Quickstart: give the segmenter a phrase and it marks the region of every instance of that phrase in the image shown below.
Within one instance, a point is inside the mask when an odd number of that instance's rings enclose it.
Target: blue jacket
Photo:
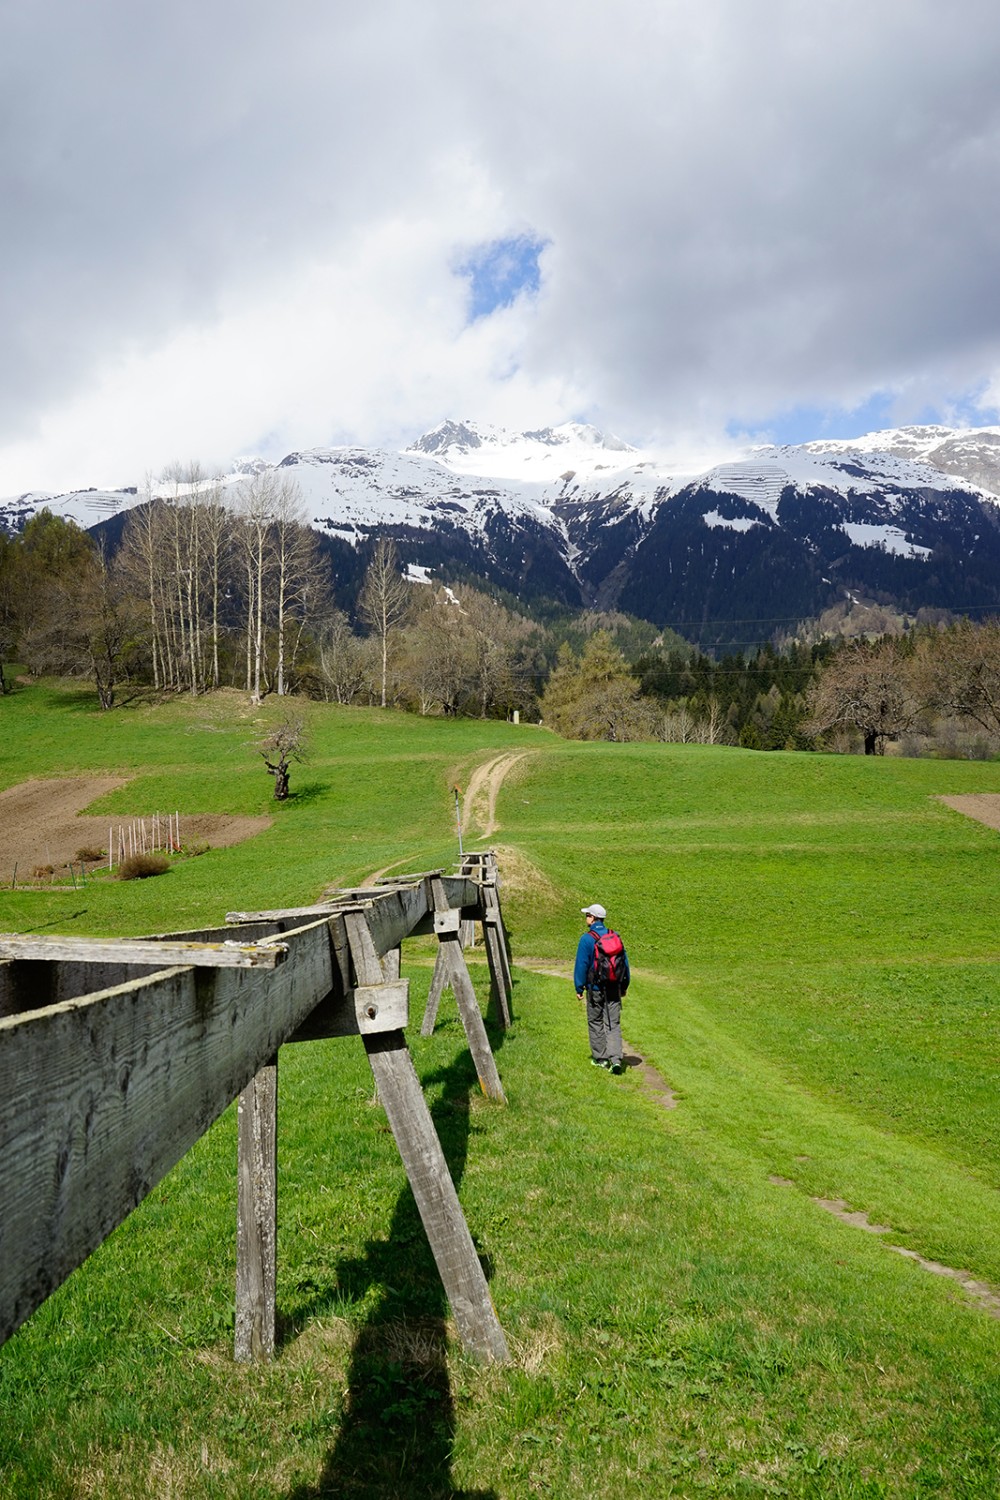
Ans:
[[[574,973],[574,988],[578,994],[586,988],[588,974],[594,959],[595,947],[594,935],[602,935],[610,930],[602,921],[594,921],[588,931],[581,935],[576,954]],[[624,977],[621,987],[622,995],[627,990],[630,980],[630,974],[627,953],[624,953]]]

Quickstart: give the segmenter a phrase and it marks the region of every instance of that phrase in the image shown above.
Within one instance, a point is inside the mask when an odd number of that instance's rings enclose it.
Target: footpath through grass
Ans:
[[[479,1369],[453,1346],[434,1268],[360,1047],[346,1040],[281,1051],[279,1360],[263,1371],[231,1364],[236,1127],[232,1109],[122,1227],[0,1353],[0,1494],[15,1496],[495,1496],[996,1496],[1000,1491],[1000,1324],[957,1287],[820,1209],[813,1198],[839,1198],[892,1229],[887,1240],[1000,1285],[997,1078],[997,836],[933,802],[934,793],[1000,790],[997,767],[660,747],[576,746],[499,725],[455,725],[315,709],[313,757],[271,833],[136,885],[89,889],[79,930],[139,932],[216,918],[220,908],[294,900],[408,854],[416,866],[453,859],[447,790],[476,761],[516,745],[539,752],[513,770],[498,804],[513,952],[570,964],[582,903],[602,899],[627,939],[637,976],[626,1007],[625,1036],[657,1066],[679,1098],[671,1111],[645,1090],[637,1067],[618,1080],[588,1067],[584,1022],[568,981],[518,969],[513,1032],[495,1039],[509,1105],[499,1109],[480,1098],[449,997],[434,1039],[410,1039],[516,1361],[507,1369]],[[138,711],[133,741],[121,716],[96,716],[54,691],[37,713],[44,772],[143,765],[151,798],[180,779],[192,810],[266,811],[267,778],[237,769],[236,700]],[[16,893],[0,904],[0,926],[52,931],[82,904],[62,895]],[[406,953],[416,1024],[431,969],[426,940]],[[8,738],[3,785],[25,773],[16,731]]]

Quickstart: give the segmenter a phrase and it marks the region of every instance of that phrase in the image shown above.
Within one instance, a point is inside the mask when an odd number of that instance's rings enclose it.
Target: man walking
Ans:
[[[622,1069],[621,1004],[630,982],[628,959],[620,937],[606,926],[606,910],[601,904],[594,903],[582,909],[587,929],[579,940],[574,968],[574,985],[578,1000],[586,999],[587,1015],[592,1064],[620,1074]]]

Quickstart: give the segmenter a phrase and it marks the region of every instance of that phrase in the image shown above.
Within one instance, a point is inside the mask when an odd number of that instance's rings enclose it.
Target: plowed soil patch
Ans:
[[[107,793],[126,784],[129,778],[118,776],[84,776],[67,778],[30,780],[0,793],[0,881],[10,883],[16,865],[18,882],[29,879],[34,868],[52,864],[58,879],[59,868],[76,859],[77,851],[85,846],[107,850],[110,827],[128,826],[133,817],[149,820],[153,809],[136,807],[132,812],[96,817],[82,815],[80,811]],[[221,847],[237,844],[272,826],[269,817],[231,817],[203,814],[185,815],[181,808],[181,844],[189,847],[197,844]]]
[[[1000,830],[1000,794],[979,793],[979,794],[945,795],[938,799],[953,809],[987,825],[993,829]]]

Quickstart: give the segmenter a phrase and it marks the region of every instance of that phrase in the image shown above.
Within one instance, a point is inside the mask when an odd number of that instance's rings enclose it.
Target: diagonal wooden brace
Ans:
[[[462,1340],[468,1349],[487,1361],[508,1362],[509,1352],[472,1239],[402,1030],[363,1037],[375,1080]],[[382,969],[363,914],[351,912],[344,915],[358,983],[376,986],[382,982]]]

